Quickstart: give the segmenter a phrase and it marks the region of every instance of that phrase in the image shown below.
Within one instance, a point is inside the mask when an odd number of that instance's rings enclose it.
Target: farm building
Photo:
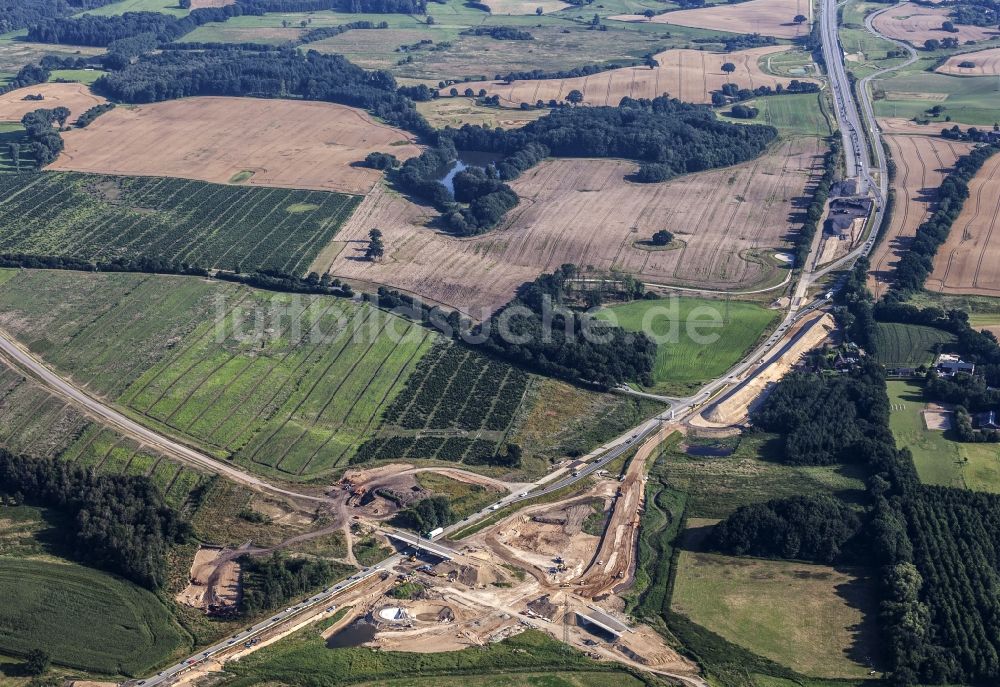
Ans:
[[[940,354],[935,364],[935,368],[938,373],[943,376],[953,376],[957,373],[973,374],[975,369],[975,365],[961,360],[960,356],[953,354]]]

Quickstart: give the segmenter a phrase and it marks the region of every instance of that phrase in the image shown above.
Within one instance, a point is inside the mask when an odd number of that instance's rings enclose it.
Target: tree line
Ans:
[[[158,589],[166,583],[166,559],[171,546],[188,540],[192,533],[191,527],[165,502],[162,494],[147,477],[99,474],[70,462],[49,458],[35,458],[16,455],[0,447],[0,489],[10,495],[20,494],[28,503],[51,508],[68,516],[75,525],[66,529],[75,558],[98,568],[115,573],[149,589]]]
[[[0,0],[0,33],[6,33],[25,28],[32,24],[52,18],[69,16],[85,10],[99,8],[119,0]]]
[[[606,389],[631,381],[651,384],[657,345],[643,333],[629,332],[567,307],[570,281],[579,274],[575,265],[564,265],[551,274],[544,274],[534,281],[522,285],[514,299],[481,324],[474,325],[455,312],[446,313],[437,306],[428,307],[401,293],[380,286],[376,303],[383,308],[396,309],[459,342],[472,341],[478,351],[523,368],[576,383],[583,383]],[[603,336],[589,338],[583,335],[584,329]],[[519,458],[519,453],[508,450],[508,460]],[[506,336],[499,325],[505,320],[505,329],[514,336]],[[546,316],[550,303],[553,311]]]
[[[496,26],[480,26],[472,27],[461,32],[461,35],[476,36],[488,36],[496,40],[508,40],[525,41],[534,40],[533,35],[526,31],[518,29],[514,27],[502,25]]]
[[[413,100],[398,93],[395,79],[386,71],[367,71],[351,63],[341,55],[325,55],[311,50],[304,54],[288,47],[266,52],[237,49],[213,49],[195,52],[181,51],[166,51],[153,55],[146,55],[119,71],[106,74],[95,82],[94,89],[107,97],[129,103],[146,103],[200,95],[214,95],[297,98],[331,102],[363,108],[392,124],[426,136],[434,136],[434,130],[416,110]]]
[[[968,184],[989,158],[1000,149],[995,146],[979,146],[958,159],[953,169],[943,181],[936,193],[934,210],[930,217],[918,227],[914,238],[907,251],[903,253],[894,270],[892,285],[885,298],[890,301],[904,301],[920,290],[933,270],[933,261],[938,249],[947,239],[952,226],[969,194]]]
[[[346,567],[323,559],[288,558],[275,551],[269,558],[260,558],[244,555],[237,559],[241,568],[242,593],[240,598],[239,609],[241,614],[252,616],[282,605],[289,600],[328,584],[345,573]]]

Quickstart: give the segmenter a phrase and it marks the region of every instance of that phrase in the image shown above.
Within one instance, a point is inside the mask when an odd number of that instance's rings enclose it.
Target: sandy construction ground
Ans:
[[[20,121],[25,114],[40,108],[50,109],[60,106],[67,107],[71,112],[70,122],[90,108],[105,102],[104,98],[92,93],[87,86],[77,83],[44,83],[12,91],[0,96],[0,121]],[[25,96],[41,94],[45,98],[40,101],[24,100]]]
[[[969,184],[970,194],[952,228],[947,241],[939,250],[935,258],[933,272],[926,285],[929,290],[952,294],[1000,295],[1000,231],[996,231],[1000,222],[1000,157],[993,155]]]
[[[868,285],[877,298],[887,290],[891,277],[891,272],[899,256],[906,250],[918,227],[929,215],[935,192],[957,158],[972,148],[969,144],[947,140],[939,137],[912,135],[886,135],[885,139],[897,169],[892,184],[896,197],[888,232],[872,256]]]
[[[991,76],[1000,75],[1000,48],[993,48],[985,50],[955,55],[950,57],[934,71],[947,74],[973,76]],[[962,62],[972,62],[975,67],[959,67]]]
[[[233,552],[220,549],[203,547],[196,552],[189,574],[189,585],[176,596],[177,602],[207,611],[209,605],[235,607],[239,598],[240,565],[234,560]]]
[[[648,20],[643,15],[616,15],[608,19],[633,22],[646,21],[738,33],[755,33],[789,39],[808,35],[810,28],[809,22],[795,24],[792,19],[799,14],[810,16],[809,0],[751,0],[732,5],[723,4],[697,9],[674,11],[658,15]]]
[[[759,254],[785,246],[789,233],[800,228],[802,199],[810,177],[821,163],[822,145],[818,139],[800,138],[779,142],[774,149],[756,160],[731,167],[690,175],[661,184],[635,184],[624,179],[637,168],[633,163],[617,160],[552,159],[535,166],[511,184],[523,200],[500,227],[476,238],[456,239],[425,225],[435,218],[434,210],[416,205],[381,187],[368,195],[337,237],[319,256],[311,268],[362,282],[383,284],[431,299],[477,317],[508,302],[519,285],[566,263],[625,270],[648,282],[718,289],[739,289],[754,285],[774,274]],[[660,251],[645,250],[635,244],[660,229],[668,229],[684,242],[680,249]],[[387,255],[379,264],[361,260],[370,228],[381,228]]]
[[[64,133],[65,151],[48,169],[86,172],[177,177],[224,183],[240,180],[236,175],[250,176],[241,182],[252,185],[361,193],[367,193],[382,176],[382,172],[352,165],[374,150],[391,153],[404,160],[421,152],[408,133],[375,121],[361,110],[331,103],[268,99],[217,97],[196,97],[130,108],[120,107],[96,119],[89,127]]]
[[[703,417],[708,422],[699,424],[731,425],[743,422],[746,418],[751,407],[796,364],[804,354],[821,344],[835,327],[834,319],[828,314],[821,314],[793,327],[786,336],[786,343],[782,350],[766,364],[753,368],[746,380],[706,410]]]
[[[491,14],[498,15],[535,15],[537,8],[541,7],[544,13],[556,12],[573,5],[557,0],[483,0],[486,5],[490,7]]]
[[[667,50],[656,55],[659,66],[651,69],[645,66],[623,68],[575,78],[559,79],[525,80],[512,83],[494,82],[485,86],[489,94],[500,96],[502,103],[508,106],[519,106],[521,102],[533,104],[539,100],[547,103],[551,99],[563,101],[571,90],[578,90],[584,95],[584,104],[617,106],[623,97],[642,98],[653,98],[666,94],[691,103],[711,103],[711,92],[721,89],[725,83],[736,83],[741,87],[750,88],[788,84],[789,80],[765,74],[758,64],[761,57],[789,50],[789,46],[770,46],[729,53],[720,53],[683,49]],[[737,67],[735,72],[727,74],[721,70],[721,65],[729,61]]]
[[[969,40],[978,41],[998,36],[996,29],[966,25],[956,25],[957,33],[945,32],[941,27],[943,22],[949,20],[949,12],[948,8],[928,7],[907,3],[881,14],[873,20],[874,27],[888,37],[909,42],[920,47],[928,39],[956,38],[962,43]]]

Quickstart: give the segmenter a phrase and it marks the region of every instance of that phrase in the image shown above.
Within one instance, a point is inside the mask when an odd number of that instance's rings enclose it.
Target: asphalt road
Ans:
[[[871,235],[865,244],[827,268],[813,273],[803,271],[795,294],[803,294],[808,286],[835,269],[842,269],[858,257],[870,252],[883,215],[887,184],[885,156],[867,87],[870,80],[891,70],[883,70],[863,79],[857,86],[864,114],[864,123],[852,96],[837,32],[835,0],[824,0],[820,16],[824,53],[838,122],[842,133],[848,175],[859,180],[859,189],[870,189],[877,200]],[[697,409],[738,376],[757,363],[778,344],[789,327],[799,319],[825,306],[828,301],[822,296],[801,307],[794,303],[783,321],[767,340],[725,375],[709,383],[695,395],[681,399],[663,399],[673,403],[667,411],[641,424],[583,458],[588,463],[575,472],[552,482],[542,479],[526,491],[510,495],[447,529],[454,532],[506,506],[555,492],[589,476],[643,441],[667,421],[678,421]],[[260,490],[301,499],[324,502],[330,499],[284,489],[193,449],[141,425],[58,375],[4,334],[0,333],[0,354],[53,391],[97,419],[183,462],[198,466]],[[310,609],[327,603],[332,610],[334,599],[371,576],[391,568],[402,558],[397,554],[325,590],[281,611],[233,636],[136,684],[152,687],[171,681],[179,674],[197,664],[239,644],[244,644],[266,631]],[[867,150],[869,143],[876,156],[877,179],[873,177]],[[911,53],[910,63],[916,59],[915,51],[904,45]],[[869,20],[865,25],[877,35]]]

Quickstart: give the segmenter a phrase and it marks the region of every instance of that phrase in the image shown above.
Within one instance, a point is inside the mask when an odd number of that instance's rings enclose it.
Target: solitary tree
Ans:
[[[735,63],[727,62],[722,64],[721,68],[723,72],[729,74],[733,73],[736,69]]]
[[[666,230],[659,230],[652,235],[650,242],[655,246],[667,246],[672,241],[674,237],[672,233]]]
[[[28,652],[24,666],[24,670],[28,675],[35,676],[40,676],[48,670],[50,662],[50,655],[45,650],[39,649],[33,649]]]
[[[944,21],[941,28],[945,31],[954,33],[958,31],[955,26],[953,22],[949,21]]]
[[[9,151],[11,162],[15,169],[15,171],[20,171],[20,146],[17,142],[13,142],[9,144]]]
[[[69,109],[63,106],[59,106],[52,109],[52,116],[54,120],[58,122],[60,129],[64,128],[67,120],[71,113]]]
[[[429,15],[426,16],[426,20],[425,22],[427,26],[431,26],[435,24],[435,20],[434,20],[433,16]]]
[[[384,254],[384,244],[382,238],[382,233],[378,228],[373,228],[369,233],[370,242],[365,255],[368,260],[375,261],[381,259]]]
[[[596,26],[600,25],[600,17],[599,15],[595,13],[592,18],[591,23],[590,21],[591,26]]]
[[[802,24],[806,22],[807,21],[807,17],[805,15],[799,14],[793,18],[794,23],[798,24]]]
[[[656,14],[654,10],[652,9],[647,9],[643,12],[643,16],[648,19],[652,19]]]
[[[537,7],[535,11],[536,15],[541,16],[544,12],[544,11],[543,7]]]
[[[565,99],[569,102],[574,104],[578,104],[582,102],[584,98],[582,92],[576,89],[572,89],[567,95]]]

